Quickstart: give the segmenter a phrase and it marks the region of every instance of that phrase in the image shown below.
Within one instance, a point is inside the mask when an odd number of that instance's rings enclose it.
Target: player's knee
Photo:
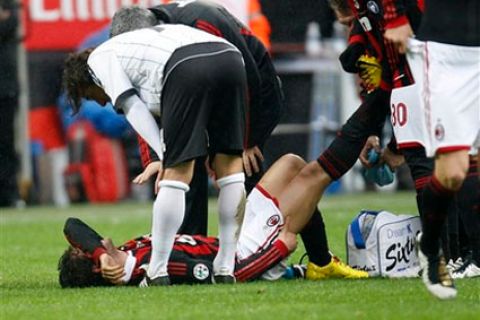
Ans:
[[[317,161],[313,161],[304,166],[304,168],[299,172],[298,177],[304,181],[306,185],[315,186],[319,184],[328,184],[331,180],[330,176],[324,171]]]
[[[286,164],[287,168],[287,171],[291,171],[298,172],[307,165],[304,159],[297,155],[292,153],[282,155],[281,160]]]
[[[242,158],[237,155],[232,155],[216,154],[213,163],[213,168],[216,174],[217,178],[222,178],[234,174],[238,173],[243,172],[243,165]]]
[[[237,173],[226,176],[219,179],[217,179],[217,183],[220,189],[228,185],[235,183],[239,183],[243,185],[245,181],[245,176],[243,172],[239,173]]]
[[[461,187],[466,177],[466,171],[459,169],[455,170],[451,170],[445,174],[444,179],[445,187],[450,190],[454,191],[458,191]]]
[[[188,184],[191,182],[193,175],[195,161],[193,160],[186,162],[165,169],[163,177],[164,180],[169,180],[182,182],[186,184]]]

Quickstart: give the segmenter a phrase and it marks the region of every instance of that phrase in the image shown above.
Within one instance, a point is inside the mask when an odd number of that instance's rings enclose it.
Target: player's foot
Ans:
[[[480,277],[480,266],[477,262],[472,259],[469,259],[459,268],[455,270],[452,274],[452,278],[455,279],[471,278],[476,277]]]
[[[337,257],[333,256],[329,264],[325,266],[321,267],[311,262],[307,263],[306,279],[311,280],[321,280],[329,278],[346,278],[353,279],[368,278],[369,276],[367,272],[354,269],[344,263]]]
[[[232,275],[214,275],[212,281],[215,284],[232,284],[236,283],[236,280],[234,276]]]
[[[463,266],[464,262],[462,259],[462,257],[459,257],[458,259],[454,261],[451,258],[448,262],[446,266],[448,272],[451,274],[458,269]]]
[[[307,266],[303,264],[293,264],[289,266],[288,266],[285,271],[283,277],[283,278],[288,279],[304,279],[307,268]]]
[[[443,254],[429,255],[424,254],[420,245],[418,247],[418,254],[421,270],[422,268],[422,279],[429,292],[438,298],[443,300],[448,299],[452,299],[456,297],[457,291],[454,285],[453,280],[446,268],[445,258],[444,258]],[[420,237],[418,237],[418,243],[420,244]]]
[[[167,286],[171,285],[170,279],[168,275],[164,276],[161,276],[151,279],[147,276],[145,276],[143,280],[140,282],[139,287],[143,287],[162,286]]]

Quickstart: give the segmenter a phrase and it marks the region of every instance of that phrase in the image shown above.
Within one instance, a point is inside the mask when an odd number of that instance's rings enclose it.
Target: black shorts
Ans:
[[[162,93],[161,124],[165,146],[164,161],[164,167],[172,167],[186,161],[210,154],[224,153],[222,154],[241,155],[244,146],[245,114],[247,87],[245,71],[241,54],[225,43],[204,43],[186,46],[175,51],[164,69],[165,81]]]

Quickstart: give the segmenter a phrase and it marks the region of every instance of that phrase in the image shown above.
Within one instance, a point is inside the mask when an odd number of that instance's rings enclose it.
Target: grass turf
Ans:
[[[297,280],[283,280],[272,283],[260,282],[230,286],[181,286],[141,289],[133,287],[73,289],[61,289],[57,281],[56,262],[66,246],[62,231],[63,223],[68,216],[80,217],[103,235],[112,237],[116,244],[148,231],[151,217],[151,204],[124,203],[115,205],[81,205],[63,209],[48,207],[35,207],[20,211],[0,209],[0,319],[195,319],[318,319],[476,319],[480,313],[480,278],[456,281],[459,292],[457,300],[441,302],[429,295],[419,279],[371,279],[359,281],[335,280],[316,282]],[[346,226],[360,209],[386,209],[398,213],[415,213],[414,195],[410,193],[378,194],[328,196],[321,202],[331,250],[344,259],[345,255],[344,239]],[[209,228],[212,234],[216,233],[216,215],[212,213]],[[297,262],[303,251],[301,245],[290,261]],[[210,206],[215,213],[213,201]]]

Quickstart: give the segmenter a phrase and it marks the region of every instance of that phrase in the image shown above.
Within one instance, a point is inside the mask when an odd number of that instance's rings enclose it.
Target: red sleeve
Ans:
[[[137,138],[139,146],[140,153],[142,165],[143,167],[144,168],[150,164],[152,162],[159,161],[159,159],[155,152],[141,136],[137,134]]]

